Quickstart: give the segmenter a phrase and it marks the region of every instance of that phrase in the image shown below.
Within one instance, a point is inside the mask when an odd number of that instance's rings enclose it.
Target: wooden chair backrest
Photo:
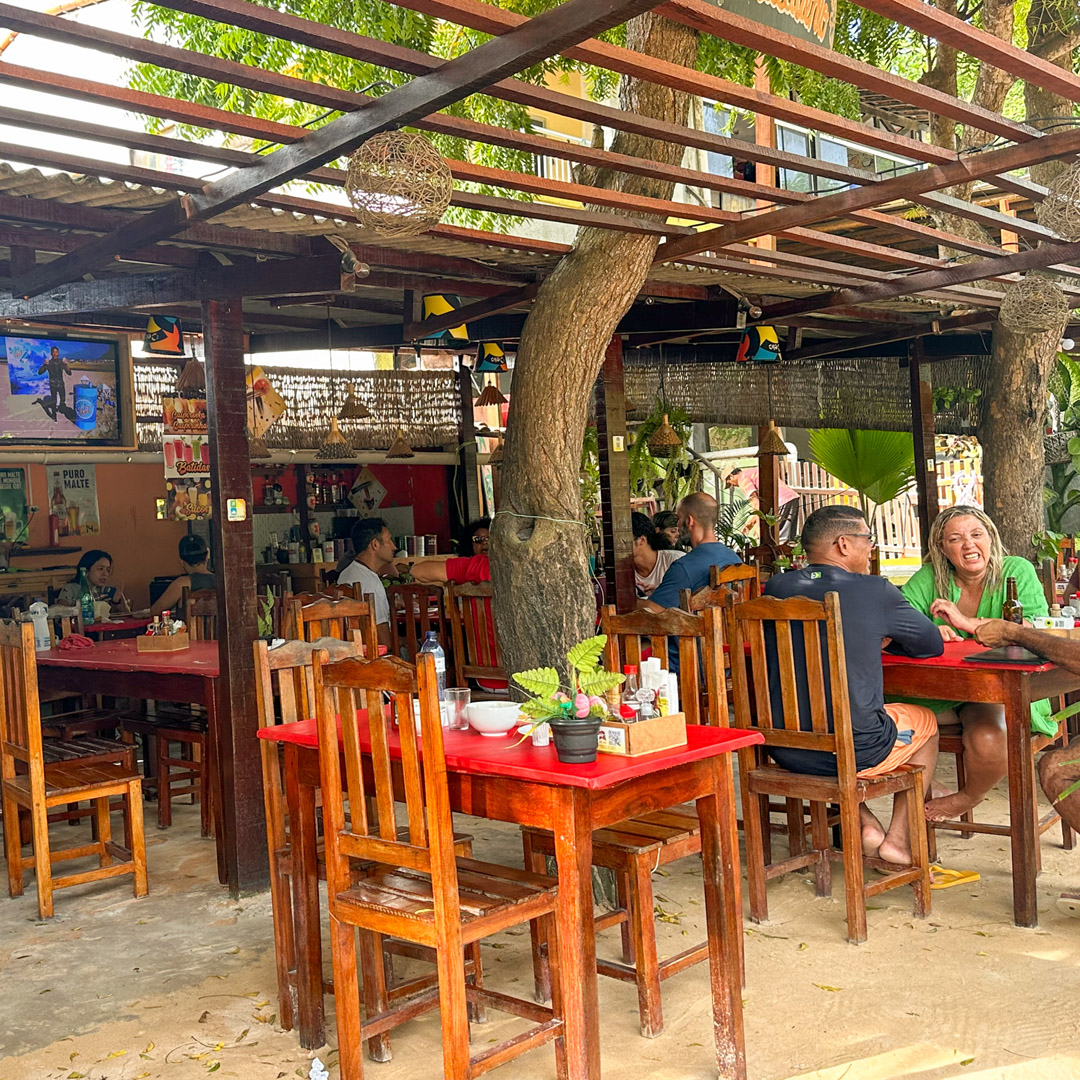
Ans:
[[[619,615],[613,605],[608,605],[601,613],[599,633],[606,635],[605,666],[608,670],[621,673],[625,665],[641,666],[644,639],[652,639],[652,655],[659,657],[663,669],[668,670],[668,638],[676,638],[678,642],[680,707],[688,724],[698,724],[702,721],[700,647],[705,645],[706,627],[704,617],[673,608],[658,613],[639,610]],[[726,697],[721,707],[726,710]]]
[[[455,686],[466,687],[469,679],[509,681],[509,674],[504,666],[496,634],[492,604],[492,582],[462,583],[447,582],[444,592],[446,612],[452,635],[455,673]]]
[[[59,641],[75,633],[82,635],[85,631],[85,627],[81,612],[74,615],[49,615],[47,619],[49,628],[51,647],[55,647]]]
[[[184,619],[191,640],[217,640],[218,598],[216,590],[205,589],[203,590],[184,590],[182,604]]]
[[[345,598],[329,599],[323,596],[304,604],[295,597],[290,602],[290,609],[286,619],[288,637],[310,642],[322,637],[328,637],[340,640],[348,640],[353,631],[359,631],[366,655],[372,657],[378,656],[378,638],[373,605],[370,601]]]
[[[723,608],[727,597],[733,595],[739,603],[758,598],[761,593],[760,579],[757,568],[751,565],[740,564],[732,566],[721,567],[711,566],[709,585],[690,594],[688,604],[685,597],[680,597],[680,606],[694,614],[709,606]]]
[[[0,620],[0,774],[5,779],[11,779],[16,773],[15,761],[22,762],[26,767],[35,797],[44,795],[44,772],[36,658],[32,624]],[[5,828],[16,828],[16,822],[5,822]]]
[[[390,655],[376,660],[348,659],[328,664],[326,654],[316,651],[314,665],[328,888],[339,893],[350,887],[350,860],[363,860],[431,873],[436,911],[444,903],[457,904],[457,881],[440,712],[434,657],[423,653],[417,667]],[[404,807],[408,837],[398,839],[394,800]],[[366,713],[371,751],[362,751],[360,710]],[[338,753],[337,715],[341,715],[342,755]],[[395,764],[390,747],[400,742],[400,764]],[[419,739],[412,703],[419,700]],[[346,793],[350,812],[346,822],[342,790]],[[376,804],[375,820],[369,812],[369,798]],[[345,765],[345,784],[341,775],[341,759]]]
[[[447,632],[448,624],[443,603],[443,590],[437,585],[413,583],[394,585],[388,588],[387,593],[391,616],[391,654],[415,663],[427,632],[434,631],[445,646],[450,644]]]
[[[733,686],[735,727],[760,731],[767,745],[833,753],[837,757],[839,777],[853,781],[856,774],[844,645],[838,593],[830,593],[820,602],[801,597],[782,599],[764,597],[740,605],[729,600],[724,612]],[[769,679],[770,664],[775,666],[782,699],[774,702]],[[800,687],[796,659],[805,660],[805,679]],[[775,654],[772,658],[767,642],[775,641]],[[802,730],[800,717],[809,723],[809,730]]]
[[[316,715],[312,656],[317,647],[310,643],[294,640],[271,650],[267,642],[260,640],[254,643],[257,701],[257,718],[259,728],[311,719]],[[261,757],[266,818],[275,851],[287,846],[288,836],[285,784],[278,743],[259,739]],[[363,655],[360,640],[336,642],[335,658]]]

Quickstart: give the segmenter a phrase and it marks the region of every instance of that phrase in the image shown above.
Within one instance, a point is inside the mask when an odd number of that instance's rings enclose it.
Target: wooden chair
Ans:
[[[690,595],[689,602],[679,605],[693,613],[698,613],[708,606],[723,607],[728,595],[734,595],[737,603],[758,598],[761,594],[759,573],[755,566],[744,564],[722,567],[710,566],[710,580],[708,585]]]
[[[509,674],[504,666],[495,631],[493,611],[491,605],[493,592],[491,582],[461,583],[447,582],[444,588],[446,615],[450,624],[453,648],[454,686],[469,687],[469,680],[509,683]],[[488,689],[476,694],[476,698],[508,696],[508,690]]]
[[[23,894],[25,869],[35,870],[40,918],[53,916],[53,892],[57,889],[131,873],[135,897],[145,896],[148,892],[143,831],[141,781],[136,771],[115,762],[73,761],[46,766],[41,732],[33,633],[30,624],[0,624],[0,790],[2,794],[5,851],[11,897]],[[51,850],[47,819],[51,809],[78,801],[92,801],[97,835],[91,843],[59,851]],[[109,798],[120,796],[124,801],[126,847],[112,842]],[[96,855],[99,867],[53,878],[53,864],[59,862]],[[20,809],[30,815],[34,855],[24,859],[18,822]]]
[[[662,961],[658,959],[654,918],[654,899],[651,876],[659,867],[702,851],[697,812],[676,807],[628,819],[593,833],[593,865],[610,869],[616,877],[618,908],[594,919],[597,931],[621,925],[623,963],[598,958],[597,973],[637,985],[641,1034],[650,1039],[662,1034],[661,981],[708,958],[708,942],[700,943]],[[711,700],[718,703],[706,719],[716,726],[728,726],[726,694],[711,691],[720,685],[723,658],[720,611],[710,607],[702,617],[673,609],[658,613],[638,611],[618,616],[611,605],[603,612],[600,632],[607,635],[605,668],[621,672],[623,664],[640,664],[643,638],[652,637],[654,652],[667,668],[667,637],[678,637],[680,661],[680,690],[688,723],[699,723],[699,647],[704,647]],[[523,828],[525,866],[537,872],[555,852],[554,836],[546,830]],[[537,996],[545,1000],[551,990],[543,964],[542,944],[534,930],[532,943]]]
[[[325,636],[339,640],[349,640],[354,631],[359,631],[365,655],[372,659],[378,655],[378,636],[374,616],[374,608],[371,602],[344,597],[333,599],[319,597],[306,604],[295,596],[290,600],[286,620],[287,637],[303,641],[314,641]]]
[[[439,586],[412,583],[392,586],[386,590],[391,614],[391,654],[414,663],[428,632],[435,631],[444,647],[451,645],[451,637],[443,604],[443,591]]]
[[[767,597],[737,605],[730,599],[725,610],[726,636],[730,651],[737,728],[758,730],[764,737],[764,746],[739,751],[751,917],[756,923],[768,919],[766,881],[788,872],[813,868],[818,896],[831,895],[831,858],[843,859],[849,942],[866,941],[866,898],[908,884],[915,893],[915,914],[923,918],[930,910],[929,864],[924,816],[922,766],[906,765],[881,777],[858,778],[854,752],[839,598],[830,592],[823,603],[799,597],[783,600]],[[866,801],[903,792],[905,796],[913,851],[913,864],[900,870],[881,860],[863,858],[859,806]],[[789,858],[767,865],[765,855],[765,829],[770,795],[794,801],[801,822],[803,801],[810,801],[811,851],[806,849],[804,828],[789,828]],[[767,760],[767,747],[784,747],[829,753],[836,756],[836,777],[792,773]],[[838,804],[842,847],[839,852],[830,845],[828,805]],[[805,660],[809,715],[800,715],[797,658]],[[771,700],[769,666],[777,667],[782,700]],[[864,862],[885,873],[869,884],[864,881]],[[766,640],[777,642],[775,658],[771,657]]]
[[[191,591],[184,589],[180,609],[191,640],[217,640],[218,599],[216,590],[208,589]]]
[[[455,856],[434,659],[424,653],[417,668],[392,656],[370,661],[348,659],[324,666],[316,653],[314,675],[319,732],[331,936],[341,1080],[362,1080],[362,1041],[369,1039],[374,1056],[384,1059],[387,1030],[434,1007],[441,1007],[444,1078],[467,1080],[534,1047],[557,1039],[556,1062],[560,1078],[566,1075],[558,991],[553,1009],[482,988],[476,975],[467,975],[463,947],[526,921],[544,919],[552,965],[557,971],[558,955],[555,933],[556,882],[543,876]],[[391,1008],[378,957],[384,935],[435,949],[439,984]],[[470,1056],[468,1003],[495,1008],[536,1022],[529,1030]],[[408,828],[408,839],[400,840],[394,818],[395,778],[390,749],[392,722],[383,711],[383,693],[389,693],[400,731],[400,787]],[[370,729],[370,761],[362,751],[357,708],[366,708]],[[362,986],[366,1020],[361,1022],[357,962],[357,931],[363,971]],[[377,827],[366,813],[366,796],[373,794],[379,808]],[[344,778],[338,748],[337,712],[342,718]],[[371,865],[358,878],[349,870],[352,859]],[[420,700],[420,748],[412,705]],[[343,800],[344,779],[352,818],[346,822]]]
[[[260,746],[269,864],[279,998],[279,1022],[286,1031],[294,1027],[296,995],[296,955],[291,888],[293,862],[290,829],[281,754],[278,744],[260,739]],[[257,689],[257,714],[259,728],[311,719],[315,713],[312,652],[321,648],[334,660],[363,655],[358,631],[351,640],[311,643],[293,640],[272,650],[264,640],[254,642]],[[470,857],[472,850],[472,836],[454,833],[457,853]],[[318,926],[311,929],[308,947],[320,954]],[[399,996],[415,985],[410,982],[390,989],[391,997]],[[319,859],[319,877],[325,880],[325,855]],[[469,964],[479,963],[478,949]],[[387,950],[387,967],[393,951],[392,947]],[[332,984],[323,988],[332,992]]]

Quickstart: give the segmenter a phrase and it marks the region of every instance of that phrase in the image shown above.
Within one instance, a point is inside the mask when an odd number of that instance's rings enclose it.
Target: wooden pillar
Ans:
[[[908,362],[912,437],[913,435],[917,498],[922,554],[926,556],[930,529],[939,512],[936,466],[934,418],[932,389],[930,383],[921,376],[921,365],[923,354],[921,339],[914,339],[909,345]]]
[[[240,299],[202,303],[202,319],[206,357],[206,382],[211,463],[214,567],[217,579],[220,674],[217,686],[217,737],[215,755],[219,778],[219,849],[223,849],[226,880],[232,897],[265,889],[269,883],[259,747],[257,737],[256,699],[253,644],[257,636],[257,606],[252,523],[252,493],[246,425],[247,419],[242,312]],[[227,504],[230,499],[246,499],[247,515],[243,521],[227,521]]]
[[[631,517],[622,341],[620,336],[614,335],[607,348],[602,369],[596,385],[596,403],[600,492],[607,598],[614,602],[619,613],[631,611],[637,603],[633,561],[633,537]]]
[[[464,517],[461,529],[481,515],[482,501],[479,487],[478,466],[471,371],[465,366],[463,357],[459,356],[458,384],[461,414],[461,422],[459,434],[459,458],[460,464],[457,481],[458,494]]]
[[[779,457],[775,455],[762,455],[759,451],[758,458],[759,482],[758,490],[759,510],[764,514],[776,515],[778,510],[779,470]],[[776,526],[767,526],[764,521],[760,521],[760,536],[764,548],[766,539],[770,538],[773,544],[778,543],[778,530]],[[768,423],[758,427],[758,448],[770,429]]]
[[[756,146],[775,148],[775,128],[773,116],[757,112],[754,117]],[[764,57],[760,54],[755,58],[754,77],[754,89],[771,95],[771,83],[764,65]],[[770,187],[776,187],[776,167],[758,161],[755,165],[755,178],[757,183]],[[752,242],[761,250],[776,250],[776,236],[764,235]],[[755,204],[763,210],[771,204],[766,200],[757,199]]]

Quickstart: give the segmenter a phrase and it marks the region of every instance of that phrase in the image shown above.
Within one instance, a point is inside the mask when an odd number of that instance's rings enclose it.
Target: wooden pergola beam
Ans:
[[[1080,258],[1080,242],[1055,245],[1047,245],[1006,256],[981,259],[948,267],[894,278],[887,282],[875,283],[855,289],[845,289],[830,294],[782,303],[767,311],[761,319],[767,323],[775,317],[803,313],[841,306],[850,307],[906,295],[915,295],[946,286],[983,279],[997,275],[1051,266],[1060,259]]]
[[[935,40],[954,47],[966,55],[978,58],[1009,74],[1075,102],[1080,102],[1080,79],[1071,72],[998,38],[982,29],[919,0],[857,0],[860,6],[913,29]]]
[[[435,316],[419,322],[405,324],[402,328],[402,337],[404,342],[411,342],[421,338],[433,336],[458,325],[467,324],[485,317],[520,307],[534,299],[540,287],[539,282],[503,292],[486,300],[477,302],[443,315]]]
[[[555,54],[575,42],[617,24],[654,6],[654,0],[571,0],[531,20],[511,34],[496,38],[395,90],[305,136],[296,143],[266,155],[261,163],[206,186],[201,192],[175,202],[68,255],[34,271],[19,283],[22,294],[32,296],[95,270],[115,254],[169,237],[193,222],[209,219],[350,152],[376,133],[411,123],[496,81]]]
[[[1033,163],[1076,155],[1080,150],[1080,130],[1062,130],[1043,136],[1036,140],[961,158],[947,164],[896,176],[875,185],[851,188],[818,198],[811,203],[781,208],[745,218],[738,222],[663,243],[657,253],[656,261],[665,262],[729,243],[764,235],[774,235],[784,229],[841,217],[854,210],[865,209],[895,199],[911,199],[922,193],[981,178],[998,172],[1027,167]],[[1063,256],[1059,261],[1066,261],[1070,256]]]
[[[945,319],[929,321],[904,327],[897,327],[892,331],[839,340],[816,342],[797,350],[785,351],[783,359],[793,361],[853,353],[863,349],[905,340],[912,340],[926,336],[942,334],[954,330],[990,324],[997,318],[994,311],[980,311]]]

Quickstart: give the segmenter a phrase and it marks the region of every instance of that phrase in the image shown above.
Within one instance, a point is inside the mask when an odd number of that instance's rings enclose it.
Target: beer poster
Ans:
[[[101,531],[96,486],[96,465],[65,465],[48,467],[49,515],[56,516],[59,536],[76,536],[97,534]]]
[[[0,541],[9,542],[24,539],[28,516],[28,503],[25,472],[20,466],[11,468],[0,468],[0,520],[2,527],[0,534]]]

